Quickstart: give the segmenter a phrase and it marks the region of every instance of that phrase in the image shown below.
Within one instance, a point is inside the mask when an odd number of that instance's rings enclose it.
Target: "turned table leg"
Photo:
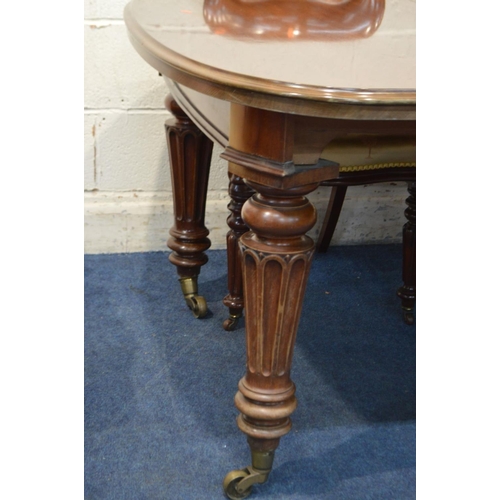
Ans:
[[[404,211],[408,222],[404,225],[403,232],[403,286],[399,288],[398,295],[401,299],[404,319],[405,323],[410,325],[414,323],[414,313],[416,297],[416,183],[412,182],[408,184],[408,191],[410,195],[406,200],[408,208]]]
[[[228,207],[231,213],[227,220],[228,225],[230,229],[226,236],[227,246],[228,280],[228,296],[227,294],[222,303],[229,308],[229,318],[225,320],[223,326],[225,330],[230,331],[235,329],[244,307],[243,296],[242,268],[241,257],[238,246],[239,239],[244,233],[248,231],[248,227],[243,220],[241,216],[242,206],[254,192],[250,187],[246,185],[242,178],[230,173],[229,194],[231,200]]]
[[[174,208],[174,224],[170,231],[171,236],[167,243],[172,252],[169,257],[170,262],[176,266],[182,291],[188,306],[196,318],[205,316],[207,312],[206,302],[203,296],[198,295],[198,285],[197,280],[201,267],[209,260],[205,252],[211,244],[208,238],[209,231],[205,226],[205,210],[209,171],[213,146],[213,142],[202,133],[172,98],[168,96],[165,103],[167,108],[176,117],[165,123],[170,158]]]
[[[237,421],[239,429],[247,435],[252,455],[252,464],[244,469],[230,472],[225,478],[224,487],[227,496],[231,499],[244,498],[249,495],[253,484],[265,482],[271,470],[275,450],[282,436],[289,432],[291,425],[290,415],[296,407],[295,386],[290,377],[293,352],[303,299],[315,244],[305,233],[314,226],[316,219],[316,210],[304,196],[315,189],[318,184],[284,190],[247,182],[257,192],[243,205],[242,216],[251,230],[240,237],[240,246],[243,263],[243,276],[246,319],[247,370],[238,387],[235,403],[240,412]]]

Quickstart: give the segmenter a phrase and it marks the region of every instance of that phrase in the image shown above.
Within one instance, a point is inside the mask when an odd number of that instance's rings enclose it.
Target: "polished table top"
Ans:
[[[353,112],[363,119],[369,118],[369,111],[360,111],[366,105],[387,106],[387,119],[414,119],[416,98],[415,81],[415,2],[410,0],[214,0],[133,0],[126,7],[124,16],[132,43],[142,57],[165,76],[200,92],[229,101],[248,104],[260,96],[258,107],[289,111],[295,100],[294,113],[321,116],[342,116],[345,112],[341,105],[359,105]],[[379,108],[377,119],[385,119]]]

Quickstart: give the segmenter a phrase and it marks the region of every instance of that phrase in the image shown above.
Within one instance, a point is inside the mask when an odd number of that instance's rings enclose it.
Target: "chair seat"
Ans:
[[[415,137],[395,136],[378,137],[364,134],[352,134],[347,136],[339,137],[331,141],[323,150],[321,157],[339,163],[340,167],[340,173],[380,170],[393,168],[416,167],[416,144]]]

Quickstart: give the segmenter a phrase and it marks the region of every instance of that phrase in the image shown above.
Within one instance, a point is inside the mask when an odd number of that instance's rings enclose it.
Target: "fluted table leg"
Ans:
[[[169,148],[174,204],[174,224],[170,231],[171,236],[167,243],[172,252],[168,258],[177,268],[182,291],[188,306],[196,317],[204,317],[207,312],[206,302],[203,296],[198,295],[198,276],[201,268],[209,259],[204,252],[212,245],[208,237],[209,232],[205,225],[205,211],[209,172],[213,146],[213,142],[203,134],[172,98],[168,96],[166,100],[166,107],[176,118],[166,122],[166,131]]]
[[[241,413],[237,419],[238,427],[247,435],[252,454],[252,465],[242,470],[233,471],[226,476],[224,487],[228,498],[243,498],[249,494],[253,484],[265,482],[271,470],[275,450],[282,436],[289,432],[291,425],[290,415],[296,407],[295,386],[290,377],[294,345],[308,276],[315,245],[305,233],[314,226],[317,212],[305,196],[316,188],[317,184],[285,190],[265,186],[249,182],[250,186],[258,192],[244,204],[242,213],[244,220],[251,230],[240,237],[240,245],[243,262],[244,297],[246,316],[247,370],[238,387],[234,402]]]

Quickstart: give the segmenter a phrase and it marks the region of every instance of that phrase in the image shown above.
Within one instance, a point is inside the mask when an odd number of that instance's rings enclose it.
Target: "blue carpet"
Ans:
[[[206,297],[210,311],[207,318],[196,320],[186,307],[167,252],[85,256],[85,499],[90,500],[156,500],[223,499],[222,480],[227,472],[250,464],[250,455],[245,437],[237,428],[233,398],[245,365],[243,321],[235,332],[225,332],[221,326],[228,312],[220,301],[226,293],[226,259],[224,251],[209,251],[209,261],[200,274],[200,293]],[[254,487],[251,499],[407,500],[415,498],[415,328],[404,325],[396,290],[401,281],[401,248],[398,244],[331,248],[328,254],[317,254],[313,263],[296,345],[292,377],[297,386],[298,408],[292,416],[293,430],[281,440],[268,483]]]

